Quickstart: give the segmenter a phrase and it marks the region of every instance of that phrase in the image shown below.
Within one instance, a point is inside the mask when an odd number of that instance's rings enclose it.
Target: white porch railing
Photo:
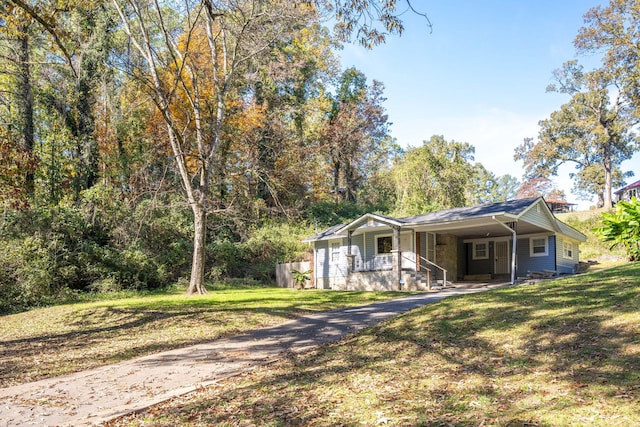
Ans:
[[[354,271],[361,272],[372,271],[391,270],[393,267],[393,259],[391,254],[386,255],[379,255],[363,263],[359,256],[355,260]]]

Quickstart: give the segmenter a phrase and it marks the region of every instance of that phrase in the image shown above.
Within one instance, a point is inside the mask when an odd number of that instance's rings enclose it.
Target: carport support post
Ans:
[[[516,281],[517,257],[517,233],[515,229],[513,229],[512,255],[511,260],[511,285],[515,285]],[[514,226],[515,228],[515,223]]]
[[[400,247],[400,226],[394,226],[393,229],[392,250],[393,262],[393,272],[395,276],[397,290],[401,290],[402,272],[402,255]]]
[[[516,281],[516,271],[517,265],[516,261],[517,253],[517,240],[516,223],[511,223],[511,226],[508,225],[497,220],[495,216],[492,216],[492,219],[505,228],[511,232],[513,237],[512,247],[511,264],[511,284],[514,285]]]

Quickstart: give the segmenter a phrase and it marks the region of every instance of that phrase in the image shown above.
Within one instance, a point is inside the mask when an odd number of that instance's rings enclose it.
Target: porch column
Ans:
[[[347,273],[350,275],[354,270],[354,260],[355,256],[352,252],[352,238],[353,230],[349,230],[348,232],[347,239],[347,245],[348,247],[346,256],[347,260]]]
[[[402,272],[402,253],[400,247],[400,226],[394,226],[393,229],[392,247],[393,267],[393,271],[395,278],[396,283],[395,283],[398,290],[401,290]]]
[[[421,261],[420,257],[421,251],[421,240],[419,231],[414,233],[415,238],[416,266],[416,271],[420,272],[421,270]]]
[[[513,237],[512,247],[511,264],[511,284],[514,285],[516,280],[516,272],[517,264],[516,260],[517,254],[517,222],[505,223],[507,224],[501,222],[497,220],[495,216],[492,216],[492,219],[505,228],[511,232]]]
[[[516,283],[517,271],[517,232],[516,225],[518,225],[514,222],[509,224],[510,227],[513,231],[512,253],[511,262],[511,281],[512,285]]]

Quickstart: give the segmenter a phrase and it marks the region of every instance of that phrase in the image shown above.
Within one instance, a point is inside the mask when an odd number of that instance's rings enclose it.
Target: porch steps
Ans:
[[[405,275],[408,276],[409,280],[414,283],[420,288],[425,288],[425,290],[428,286],[427,275],[423,273],[419,273],[415,271],[407,270],[409,271],[404,271]]]
[[[427,278],[427,274],[424,272],[418,272],[414,270],[402,270],[406,281],[417,285],[418,289],[429,289],[429,284]],[[452,283],[449,281],[444,285],[442,279],[439,280],[431,280],[431,289],[440,289],[448,286],[452,286]]]

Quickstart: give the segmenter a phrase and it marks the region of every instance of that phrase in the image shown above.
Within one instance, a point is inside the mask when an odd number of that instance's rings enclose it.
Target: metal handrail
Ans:
[[[439,269],[443,272],[443,286],[446,286],[447,282],[446,277],[447,279],[447,270],[440,266],[419,255],[418,256],[420,260],[421,261],[425,261],[426,263],[431,265]],[[422,267],[422,262],[420,262],[419,266]]]
[[[440,266],[419,255],[418,256],[418,257],[421,261],[418,266],[419,268],[416,269],[416,271],[420,272],[420,268],[423,267],[422,261],[424,261],[428,264],[433,266],[439,269],[443,272],[443,286],[447,286],[447,270]],[[404,255],[402,255],[403,258],[408,260],[414,263],[414,259],[411,258]],[[428,287],[429,291],[431,287],[430,281],[429,279]]]

